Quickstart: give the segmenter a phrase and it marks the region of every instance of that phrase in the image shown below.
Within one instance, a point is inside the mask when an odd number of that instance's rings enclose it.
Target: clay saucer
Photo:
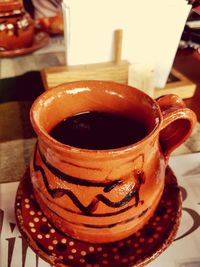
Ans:
[[[31,53],[43,47],[48,44],[49,40],[49,34],[45,32],[41,31],[39,31],[35,33],[32,45],[29,47],[22,48],[13,50],[10,50],[0,51],[0,58],[6,58],[19,56]]]
[[[165,188],[159,204],[154,214],[146,225],[139,231],[127,238],[117,242],[102,244],[93,244],[73,239],[58,230],[44,215],[34,197],[32,186],[30,179],[29,168],[20,183],[16,196],[15,209],[17,224],[22,235],[27,241],[29,245],[37,255],[52,265],[59,267],[67,267],[71,266],[82,267],[93,267],[109,266],[122,267],[135,266],[140,267],[145,265],[160,255],[172,242],[177,232],[180,221],[182,203],[180,190],[175,176],[169,166],[166,171],[165,184]]]

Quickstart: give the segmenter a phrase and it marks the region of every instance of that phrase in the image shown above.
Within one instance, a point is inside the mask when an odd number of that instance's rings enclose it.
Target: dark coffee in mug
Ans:
[[[148,133],[147,127],[138,119],[129,118],[118,114],[109,113],[105,112],[84,112],[65,119],[56,125],[49,133],[53,138],[62,143],[68,145],[80,148],[96,150],[102,150],[109,149],[118,148],[130,145],[135,143],[139,141],[147,135]]]

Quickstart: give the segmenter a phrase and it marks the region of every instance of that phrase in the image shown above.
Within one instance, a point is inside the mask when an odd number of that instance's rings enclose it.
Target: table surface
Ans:
[[[34,145],[36,141],[36,137],[30,124],[29,115],[29,110],[34,99],[44,90],[39,71],[46,67],[53,66],[64,65],[64,52],[61,51],[57,53],[45,54],[33,54],[10,59],[0,59],[0,129],[0,183],[15,181],[17,181],[21,178],[29,164]],[[200,123],[200,57],[195,56],[194,50],[188,49],[186,50],[179,50],[175,58],[173,67],[174,67],[197,84],[196,92],[192,98],[185,100],[186,105],[193,110],[197,115],[198,120]],[[200,144],[199,140],[200,130],[200,125],[195,134],[195,138],[188,141],[185,146],[177,150],[178,154],[183,154],[200,151]],[[13,88],[10,91],[4,88],[4,84],[9,85]],[[20,75],[24,73],[23,80],[21,76],[16,77],[15,75]],[[12,77],[14,78],[3,79],[7,77]]]

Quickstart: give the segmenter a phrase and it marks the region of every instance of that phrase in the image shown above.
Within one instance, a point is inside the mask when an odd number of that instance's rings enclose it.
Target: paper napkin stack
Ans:
[[[141,1],[135,0],[86,0],[82,1],[74,0],[63,0],[63,9],[65,20],[66,59],[67,65],[72,65],[87,64],[112,61],[114,56],[114,31],[117,29],[123,29],[123,38],[122,59],[128,60],[132,64],[137,63],[146,64],[150,64],[154,66],[155,76],[155,86],[161,88],[165,86],[178,46],[179,42],[186,20],[192,7],[184,0],[169,0],[165,1],[155,0],[145,0]]]

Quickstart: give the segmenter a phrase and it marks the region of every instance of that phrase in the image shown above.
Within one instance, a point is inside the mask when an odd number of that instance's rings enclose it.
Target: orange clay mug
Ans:
[[[44,92],[34,103],[31,109],[31,121],[38,138],[34,153],[31,162],[31,178],[36,199],[47,218],[61,231],[77,239],[98,243],[117,241],[130,235],[142,227],[149,220],[156,208],[163,192],[165,183],[165,171],[170,153],[185,140],[191,133],[196,121],[196,116],[190,109],[186,108],[182,100],[174,95],[168,95],[161,97],[156,101],[141,91],[126,85],[118,84],[113,82],[91,81],[79,81],[61,85],[51,90]],[[51,137],[49,133],[53,127],[64,119],[87,111],[106,112],[140,120],[148,131],[144,138],[135,143],[117,148],[100,150],[79,148],[64,144]]]

